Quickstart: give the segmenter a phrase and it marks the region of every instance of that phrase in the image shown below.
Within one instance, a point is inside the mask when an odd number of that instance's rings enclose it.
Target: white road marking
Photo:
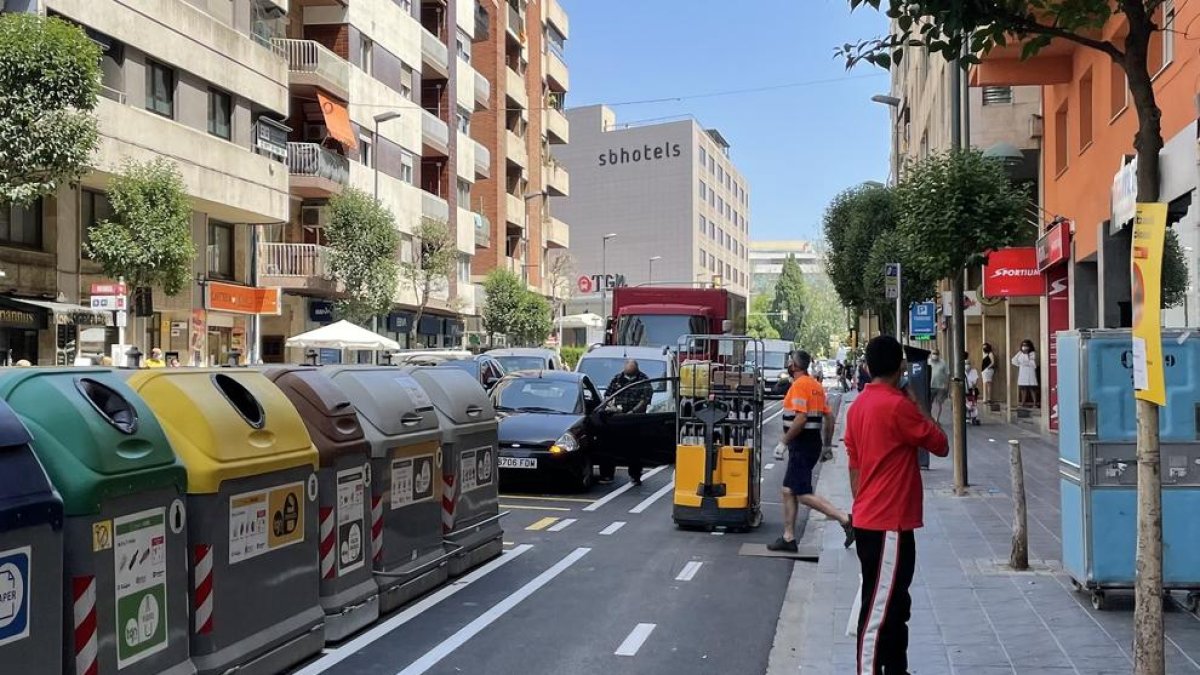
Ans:
[[[772,470],[775,466],[775,464],[773,463],[769,463],[764,466],[764,470],[768,471]]]
[[[422,675],[466,642],[500,618],[517,605],[565,571],[592,550],[581,546],[513,593],[505,598],[445,640],[434,647],[399,673],[398,675]]]
[[[453,582],[389,619],[378,624],[358,637],[344,644],[301,670],[297,671],[292,675],[319,675],[403,625],[416,618],[426,611],[515,559],[532,548],[531,544],[523,544],[504,552],[501,556],[457,581]]]
[[[618,531],[626,524],[625,521],[615,521],[598,533],[601,535],[611,535]]]
[[[704,563],[697,561],[689,561],[683,568],[674,580],[681,581],[691,581]]]
[[[714,531],[710,533],[712,534],[710,535],[717,536],[722,536],[726,533],[723,531]]]
[[[617,497],[634,487],[632,483],[630,482],[614,490],[598,500],[595,501],[582,509],[584,511],[595,511],[608,503]],[[666,466],[659,466],[643,474],[643,482],[663,470]]]
[[[774,413],[764,419],[763,422],[764,425],[770,422],[783,413],[783,409],[782,407]]]
[[[613,654],[619,656],[634,656],[656,627],[656,624],[644,623],[639,623],[631,632]]]
[[[637,514],[643,512],[653,504],[657,500],[669,492],[672,492],[674,488],[674,480],[672,479],[669,483],[628,511]]]
[[[550,532],[558,532],[562,530],[576,522],[576,519],[565,519],[548,528]]]

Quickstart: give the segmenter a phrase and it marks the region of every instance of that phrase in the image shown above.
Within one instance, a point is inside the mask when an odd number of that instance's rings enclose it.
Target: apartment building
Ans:
[[[618,125],[615,113],[602,104],[567,111],[572,140],[557,155],[574,179],[571,195],[551,199],[552,213],[571,224],[576,296],[568,304],[568,312],[607,315],[608,307],[602,307],[602,288],[651,283],[665,285],[719,284],[746,298],[750,287],[749,238],[750,227],[749,186],[731,157],[729,143],[716,129],[706,128],[691,118],[658,123]]]
[[[570,32],[568,17],[558,0],[480,0],[481,15],[493,26],[489,34],[473,46],[472,63],[492,82],[490,111],[472,122],[471,135],[493,150],[489,173],[472,188],[472,201],[484,216],[482,238],[491,244],[477,250],[470,273],[477,283],[495,268],[508,269],[522,277],[531,289],[549,296],[556,294],[547,277],[547,262],[552,253],[570,246],[569,219],[562,219],[549,208],[551,198],[570,194],[569,173],[557,155],[569,140],[570,125],[563,111],[570,82],[563,51]]]
[[[749,263],[751,280],[750,292],[753,297],[763,293],[773,293],[782,271],[783,266],[789,256],[794,258],[806,278],[825,275],[824,256],[814,242],[803,240],[766,240],[749,242]]]

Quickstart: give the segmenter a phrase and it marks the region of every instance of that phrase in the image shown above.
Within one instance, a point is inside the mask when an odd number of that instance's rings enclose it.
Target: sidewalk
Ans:
[[[932,458],[932,468],[925,472],[925,527],[917,533],[918,564],[912,589],[913,611],[910,623],[910,672],[915,675],[1076,674],[1130,673],[1133,594],[1110,593],[1108,610],[1093,611],[1086,595],[1074,593],[1058,561],[1061,553],[1056,441],[1004,423],[969,428],[968,449],[971,495],[953,497],[950,459]],[[855,638],[844,634],[858,583],[858,562],[854,550],[843,550],[840,528],[824,527],[824,517],[811,515],[806,537],[823,547],[819,564],[796,562],[767,672],[844,675],[855,670]],[[1025,467],[1031,566],[1034,571],[1018,573],[1006,568],[1012,534],[1008,439],[1021,440]],[[1168,604],[1166,615],[1168,673],[1200,673],[1200,619]],[[845,454],[842,450],[821,471],[818,491],[840,505],[851,504]]]

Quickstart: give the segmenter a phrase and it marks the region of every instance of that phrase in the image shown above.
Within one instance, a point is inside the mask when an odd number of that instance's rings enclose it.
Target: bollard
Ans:
[[[229,352],[226,367],[239,367],[242,351],[238,349],[234,349]]]
[[[137,346],[133,346],[124,354],[127,358],[126,367],[137,369],[141,367],[141,361],[143,354],[138,348]]]
[[[309,365],[316,366],[320,365],[319,359],[320,355],[319,351],[315,349],[311,349],[306,352],[306,357],[309,361]]]
[[[1016,570],[1027,570],[1029,566],[1026,500],[1023,469],[1020,442],[1016,440],[1009,440],[1010,452],[1012,495],[1014,507],[1012,544],[1010,558],[1010,566]]]

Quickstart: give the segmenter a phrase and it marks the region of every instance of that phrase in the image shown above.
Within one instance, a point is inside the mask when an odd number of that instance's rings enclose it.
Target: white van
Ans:
[[[791,341],[775,339],[763,340],[765,352],[762,375],[765,395],[769,397],[783,398],[791,384],[791,379],[787,371],[787,366],[790,357],[796,346]]]

